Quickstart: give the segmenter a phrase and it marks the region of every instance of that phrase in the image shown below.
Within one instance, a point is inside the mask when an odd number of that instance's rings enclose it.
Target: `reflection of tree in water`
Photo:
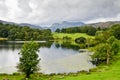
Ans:
[[[64,43],[60,45],[62,46],[60,47],[68,49],[79,50],[81,48],[79,46],[70,44],[71,43]]]
[[[10,43],[6,41],[1,41],[0,44],[0,49],[3,50],[1,49],[9,50],[10,49],[14,51],[16,49],[20,49],[22,46],[22,44],[18,43],[20,44],[16,43],[13,43],[15,42]]]
[[[70,42],[65,42],[65,41],[61,43],[55,42],[51,42],[39,43],[40,47],[52,48],[50,47],[54,44],[56,48],[60,48],[67,49],[79,50],[81,48],[77,45],[74,45]],[[16,48],[17,50],[21,49],[21,48],[23,44],[24,43],[19,43],[11,42],[13,43],[5,42],[0,42],[0,50],[5,49],[5,50],[9,50],[10,49],[14,51]]]
[[[53,43],[54,42],[46,42],[44,43],[39,43],[40,47],[43,47],[50,48]]]
[[[5,49],[5,50],[9,50],[10,49],[14,51],[15,49],[19,49],[17,50],[21,49],[21,48],[24,43],[19,43],[13,42],[1,41],[0,44],[0,50]],[[39,43],[40,47],[45,47],[50,48],[53,42],[48,42],[44,43]]]
[[[61,45],[56,43],[55,46],[56,48],[60,48],[61,46]]]
[[[62,44],[58,43],[55,43],[55,47],[57,48],[61,48],[60,47],[64,49],[68,49],[79,50],[80,48],[80,47],[76,45],[72,45],[71,42],[63,42]]]

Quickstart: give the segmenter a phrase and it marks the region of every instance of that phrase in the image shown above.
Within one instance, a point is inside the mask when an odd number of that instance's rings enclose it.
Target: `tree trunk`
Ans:
[[[30,74],[28,72],[26,75],[26,78],[30,78]]]
[[[110,51],[111,50],[107,49],[107,58],[106,63],[109,64],[110,56]]]

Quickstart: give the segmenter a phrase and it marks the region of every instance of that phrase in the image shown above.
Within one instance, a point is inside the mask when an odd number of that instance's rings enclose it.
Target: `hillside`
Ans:
[[[120,24],[120,21],[109,21],[107,22],[101,22],[89,24],[84,25],[86,26],[90,26],[97,27],[106,28],[116,24]]]
[[[70,37],[74,42],[75,39],[81,37],[90,38],[94,38],[94,36],[90,36],[84,33],[75,33],[71,34],[67,33],[53,33],[53,35],[54,39],[58,39],[62,40],[64,36],[65,38],[66,36]]]
[[[29,26],[31,28],[37,28],[42,29],[42,27],[37,25],[26,23],[19,23],[11,22],[0,20],[0,23],[5,24],[12,24],[20,26]]]

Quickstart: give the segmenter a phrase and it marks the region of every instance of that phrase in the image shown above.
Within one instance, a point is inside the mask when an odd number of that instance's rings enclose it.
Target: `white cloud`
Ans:
[[[95,22],[111,20],[120,20],[119,16],[120,12],[120,0],[0,0],[0,19],[9,21],[18,22],[26,23],[41,24],[50,24],[56,22],[67,20],[68,21],[78,21]]]
[[[1,16],[6,16],[8,11],[8,9],[7,8],[4,0],[0,0],[0,18],[5,18]]]

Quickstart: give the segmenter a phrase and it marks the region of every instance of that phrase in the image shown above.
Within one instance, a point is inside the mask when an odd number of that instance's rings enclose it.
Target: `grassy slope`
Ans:
[[[54,36],[55,41],[58,41],[56,42],[62,44],[63,42],[63,37],[67,36],[71,38],[71,41],[70,41],[72,45],[76,45],[81,46],[79,44],[75,43],[75,39],[81,37],[85,37],[86,39],[89,38],[94,38],[94,36],[90,36],[84,33],[70,33],[72,34],[68,33],[53,33],[53,38]]]
[[[56,38],[63,39],[63,37],[67,36],[72,38],[72,40],[74,40],[79,37],[91,38],[95,38],[92,36],[90,36],[84,33],[74,33],[70,34],[66,33],[53,33],[53,36],[56,40]]]
[[[109,67],[107,66],[101,66],[104,68],[98,69],[98,72],[93,72],[90,74],[85,75],[85,74],[80,75],[75,77],[69,76],[68,76],[61,80],[120,80],[120,61],[118,61],[114,63]]]

